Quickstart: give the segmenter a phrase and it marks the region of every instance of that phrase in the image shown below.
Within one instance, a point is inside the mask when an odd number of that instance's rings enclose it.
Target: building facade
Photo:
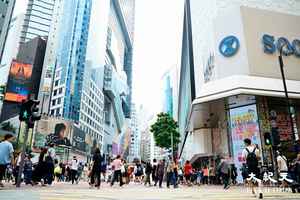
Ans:
[[[166,71],[162,78],[163,86],[163,105],[162,112],[167,113],[171,116],[177,121],[177,114],[178,94],[178,69],[176,65],[173,66],[173,67]]]
[[[249,138],[262,149],[263,165],[273,165],[270,151],[264,144],[264,134],[268,132],[272,134],[273,139],[278,138],[283,145],[292,145],[288,142],[299,139],[299,100],[300,96],[299,62],[299,28],[295,28],[295,24],[299,19],[300,3],[296,1],[282,1],[278,2],[264,1],[206,1],[186,0],[185,7],[179,93],[178,115],[180,131],[183,140],[181,145],[180,154],[183,159],[187,159],[204,164],[216,164],[220,156],[230,156],[238,169],[243,165],[241,155],[243,148],[243,139]],[[288,115],[278,57],[280,48],[283,48],[285,70],[288,92],[290,98],[292,118]],[[238,182],[242,180],[239,170]]]
[[[6,1],[1,1],[0,4],[0,12],[1,16],[0,25],[0,62],[1,62],[6,40],[11,20],[12,17],[15,4],[15,0],[8,0]]]
[[[39,91],[39,86],[41,78],[41,75],[47,42],[47,41],[39,37],[36,38],[22,44],[21,43],[16,59],[12,63],[10,67],[6,89],[5,100],[3,104],[0,121],[4,121],[19,115],[19,106],[22,101],[28,99],[28,96],[32,96],[33,98],[37,98]]]
[[[104,96],[102,91],[95,82],[92,77],[93,72],[89,67],[87,62],[84,76],[84,80],[81,105],[80,112],[79,124],[81,129],[86,133],[86,138],[90,138],[88,139],[89,147],[93,147],[88,149],[88,153],[91,155],[94,150],[93,148],[98,147],[100,148],[101,152],[103,152],[104,124]]]
[[[138,115],[137,110],[135,104],[132,104],[131,109],[131,132],[130,139],[129,156],[129,160],[132,161],[136,158],[140,158],[140,133],[138,121]]]
[[[54,9],[55,0],[28,0],[27,8],[21,37],[21,41],[19,42],[26,42],[34,38],[39,36],[42,37],[46,37],[49,35],[50,27],[52,22],[52,18]]]
[[[10,66],[13,59],[16,59],[18,53],[19,47],[19,40],[15,38],[20,38],[25,16],[24,14],[21,14],[17,16],[12,18],[9,28],[8,33],[6,40],[5,47],[3,53],[3,55],[1,61],[1,74],[4,76],[1,76],[1,81],[0,79],[1,84],[6,84]]]
[[[83,85],[86,53],[91,7],[91,1],[89,0],[81,1],[75,0],[71,3],[68,1],[64,1],[63,8],[63,16],[64,18],[59,25],[60,31],[59,42],[57,54],[57,58],[55,68],[55,74],[53,79],[51,100],[50,107],[50,115],[59,116],[73,120],[77,123],[79,122],[80,104]]]

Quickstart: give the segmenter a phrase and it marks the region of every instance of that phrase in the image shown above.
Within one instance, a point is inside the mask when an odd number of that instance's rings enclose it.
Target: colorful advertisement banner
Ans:
[[[5,96],[5,100],[7,101],[22,102],[22,100],[26,100],[31,91],[31,84],[32,68],[33,68],[31,64],[27,64],[18,62],[16,61],[12,61],[7,84],[7,88]]]
[[[240,168],[241,169],[244,162],[242,155],[243,149],[245,148],[243,140],[247,138],[251,139],[252,143],[258,145],[258,146],[261,151],[261,144],[258,119],[256,105],[254,105],[256,104],[252,105],[230,109],[230,123],[232,140],[233,156],[233,160],[238,172],[237,182],[242,183],[243,181]]]

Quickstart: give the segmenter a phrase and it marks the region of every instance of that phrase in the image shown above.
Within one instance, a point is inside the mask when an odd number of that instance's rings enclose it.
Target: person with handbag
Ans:
[[[93,187],[95,183],[95,187],[99,189],[100,188],[101,180],[101,165],[103,161],[103,157],[101,156],[100,149],[98,148],[96,148],[93,157],[92,169],[90,173],[91,180],[90,182],[90,186]]]
[[[124,186],[123,185],[122,174],[121,170],[123,165],[122,162],[121,157],[119,154],[114,161],[112,163],[112,167],[114,171],[113,173],[113,177],[111,182],[111,186],[113,186],[114,182],[118,180],[120,181],[120,187]]]

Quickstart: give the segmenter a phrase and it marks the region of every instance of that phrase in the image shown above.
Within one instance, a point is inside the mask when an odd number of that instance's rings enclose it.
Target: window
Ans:
[[[59,94],[62,94],[63,88],[59,88]]]
[[[55,81],[55,86],[58,86],[59,82],[59,80]]]
[[[57,94],[57,90],[54,90],[54,96],[58,95]]]
[[[52,102],[52,106],[55,106],[56,102],[56,100],[55,98]]]
[[[61,102],[61,98],[58,98],[57,100],[57,104],[60,104]]]

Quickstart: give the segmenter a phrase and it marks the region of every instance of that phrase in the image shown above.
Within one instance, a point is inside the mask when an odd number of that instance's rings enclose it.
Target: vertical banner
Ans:
[[[242,152],[245,147],[243,141],[246,137],[247,138],[251,139],[252,143],[258,145],[261,153],[261,142],[260,138],[259,129],[258,119],[256,105],[247,105],[249,106],[240,107],[232,109],[230,109],[230,120],[231,132],[233,148],[233,157],[234,163],[237,169],[238,173],[237,181],[240,183],[244,182],[243,181],[241,173],[242,164],[244,163],[242,156]]]

